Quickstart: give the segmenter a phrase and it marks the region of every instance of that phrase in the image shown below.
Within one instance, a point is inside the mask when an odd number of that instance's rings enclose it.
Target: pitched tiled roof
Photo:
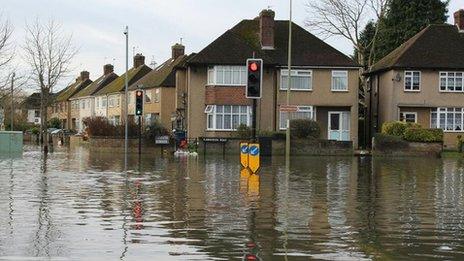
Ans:
[[[244,64],[246,59],[252,57],[254,51],[256,57],[263,59],[264,64],[279,65],[287,65],[288,36],[288,21],[276,20],[274,38],[275,45],[273,50],[262,50],[260,46],[259,29],[259,19],[253,20],[243,20],[234,27],[226,32],[201,51],[190,60],[188,64]],[[321,40],[298,25],[293,23],[292,28],[292,65],[297,66],[327,66],[356,67],[359,65],[350,58]]]
[[[125,77],[126,73],[125,73],[120,76],[107,85],[97,92],[96,91],[95,95],[105,95],[107,94],[120,92],[124,90],[125,86]],[[131,85],[144,76],[152,70],[151,68],[145,65],[142,65],[136,68],[131,68],[128,72],[128,82],[129,86]]]
[[[174,68],[188,58],[188,55],[183,55],[175,59],[171,58],[162,64],[154,70],[148,73],[129,87],[130,90],[137,90],[139,85],[143,85],[143,89],[147,88],[160,87],[175,87],[176,83],[175,82],[175,72]]]
[[[92,81],[88,79],[84,81],[82,81],[78,79],[73,83],[61,91],[60,91],[56,97],[55,101],[58,102],[66,101],[75,94],[87,86],[92,83]]]
[[[454,70],[464,69],[464,43],[464,33],[460,32],[456,26],[444,24],[442,25],[430,25],[400,46],[378,62],[372,66],[368,74],[394,69],[447,69],[456,69]]]
[[[118,78],[118,75],[113,72],[102,76],[80,91],[70,98],[78,98],[90,96],[94,94],[107,85],[117,78]]]

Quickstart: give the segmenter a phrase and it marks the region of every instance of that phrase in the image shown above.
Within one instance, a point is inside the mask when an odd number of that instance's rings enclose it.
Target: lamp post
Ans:
[[[288,47],[288,81],[286,101],[287,106],[291,105],[290,104],[291,82],[291,69],[292,39],[292,0],[290,0],[289,26]],[[286,139],[286,157],[287,165],[289,164],[290,156],[290,112],[287,112],[287,118]]]
[[[11,81],[11,116],[10,123],[11,131],[15,130],[14,129],[14,82],[15,74],[13,71]]]
[[[125,133],[125,160],[125,169],[127,172],[127,167],[128,161],[127,157],[128,157],[128,108],[128,40],[129,36],[128,27],[127,25],[124,32],[126,39],[126,63],[125,84]]]

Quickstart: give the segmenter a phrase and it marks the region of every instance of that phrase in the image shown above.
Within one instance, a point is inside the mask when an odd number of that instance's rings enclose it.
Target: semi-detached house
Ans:
[[[58,118],[61,122],[62,128],[64,129],[77,130],[77,123],[76,119],[79,118],[78,111],[71,111],[71,103],[69,99],[74,95],[83,89],[87,86],[93,82],[89,78],[89,72],[85,71],[82,71],[79,76],[74,82],[58,93],[54,98],[49,110],[50,114],[50,118]]]
[[[117,78],[119,76],[114,73],[114,68],[112,64],[107,64],[103,66],[103,75],[94,81],[89,85],[78,92],[70,98],[71,110],[71,115],[75,116],[76,126],[76,131],[81,132],[84,130],[83,120],[88,117],[96,116],[96,109],[100,109],[100,107],[106,106],[106,104],[100,103],[100,99],[95,99],[94,94]]]
[[[289,113],[280,109],[286,105],[288,67],[287,58],[289,21],[281,20],[274,20],[275,13],[271,10],[263,10],[258,17],[252,20],[243,20],[222,35],[202,50],[187,62],[187,87],[188,91],[187,128],[189,138],[208,137],[227,137],[233,134],[237,127],[241,124],[251,125],[252,109],[250,100],[245,98],[246,71],[245,60],[251,57],[262,58],[264,63],[263,82],[263,98],[257,102],[257,129],[263,131],[282,131],[286,129],[287,116],[293,119],[314,119],[320,124],[322,131],[322,138],[331,140],[352,141],[356,148],[358,141],[358,106],[359,66],[353,60],[316,37],[298,25],[293,23],[292,70],[290,74],[292,78],[290,105],[297,105],[297,111]]]
[[[464,127],[464,10],[460,10],[454,13],[455,25],[444,24],[438,25],[430,25],[393,51],[373,66],[368,73],[369,79],[370,100],[369,105],[371,127],[370,134],[380,132],[382,124],[389,121],[398,121],[415,122],[426,128],[440,128],[444,130],[444,145],[449,148],[456,147],[458,135],[463,135]]]
[[[121,124],[124,119],[123,115],[125,114],[125,99],[124,95],[125,85],[125,80],[126,72],[95,93],[95,103],[101,105],[95,108],[96,116],[108,117],[107,118],[110,122],[116,125]],[[131,85],[151,71],[151,68],[145,65],[145,57],[140,54],[135,54],[133,66],[127,73],[128,75],[128,84]]]
[[[144,94],[143,125],[149,125],[157,121],[159,122],[168,129],[176,128],[176,124],[173,123],[172,119],[178,117],[172,117],[176,115],[176,89],[181,82],[176,80],[176,67],[185,61],[188,57],[185,53],[185,47],[180,44],[176,44],[171,47],[172,55],[169,59],[137,81],[129,87],[129,115],[134,116],[135,106],[135,91],[139,89],[144,90]]]

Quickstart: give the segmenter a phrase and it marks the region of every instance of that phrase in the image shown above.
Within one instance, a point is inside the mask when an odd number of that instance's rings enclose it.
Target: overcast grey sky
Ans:
[[[51,17],[62,24],[65,32],[73,34],[73,42],[79,49],[79,54],[75,57],[73,66],[74,70],[72,76],[62,81],[59,88],[63,87],[77,75],[79,71],[86,70],[90,71],[91,79],[95,79],[102,74],[102,66],[106,63],[114,63],[116,73],[120,74],[124,72],[125,42],[123,31],[125,25],[129,25],[130,37],[129,44],[131,57],[133,51],[143,53],[146,57],[146,63],[150,64],[153,59],[159,64],[169,58],[171,54],[170,46],[182,39],[188,53],[199,51],[212,41],[237,23],[242,19],[250,19],[257,16],[261,10],[270,6],[276,13],[276,19],[288,19],[288,0],[282,0],[168,0],[20,0],[1,0],[1,12],[10,19],[14,26],[14,40],[18,46],[24,40],[24,23],[38,17],[45,21]],[[306,0],[294,0],[294,21],[303,27],[305,18],[308,14],[305,6]],[[345,40],[338,38],[332,38],[325,41],[346,54],[352,54],[352,46]],[[462,0],[451,0],[449,8],[450,12],[449,22],[453,22],[452,15],[454,11],[464,7]]]

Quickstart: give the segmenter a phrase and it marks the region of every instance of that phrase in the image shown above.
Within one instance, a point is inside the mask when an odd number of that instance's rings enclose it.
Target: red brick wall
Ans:
[[[245,87],[229,87],[207,86],[205,92],[205,104],[218,105],[251,105],[250,100],[245,98]]]

